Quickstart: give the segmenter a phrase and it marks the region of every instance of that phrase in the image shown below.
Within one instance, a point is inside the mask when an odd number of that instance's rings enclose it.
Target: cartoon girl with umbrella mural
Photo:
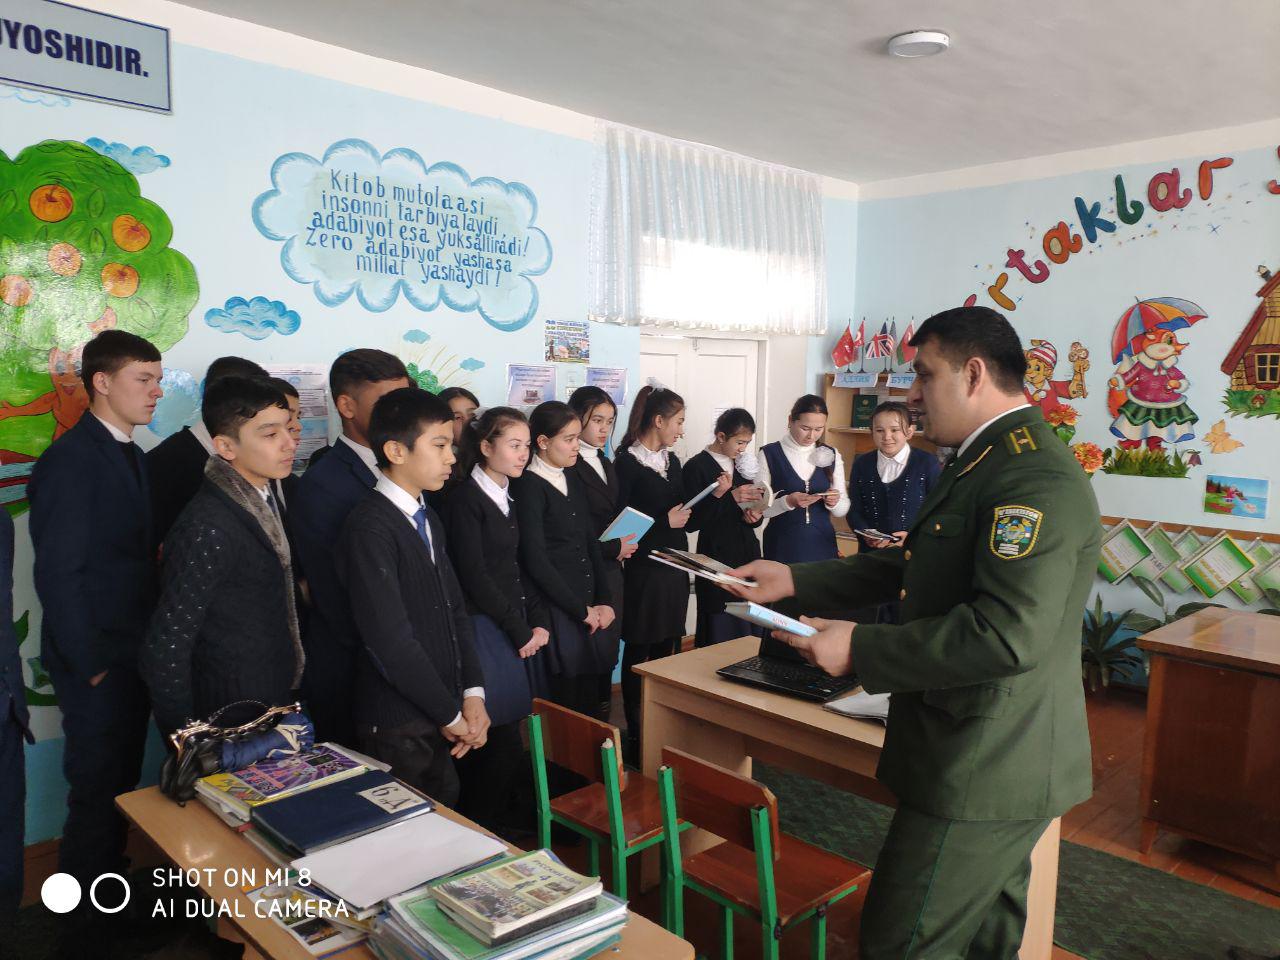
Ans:
[[[1187,378],[1177,365],[1178,358],[1187,345],[1178,339],[1175,331],[1188,327],[1207,316],[1204,310],[1193,302],[1176,298],[1158,298],[1138,302],[1121,316],[1114,330],[1112,341],[1113,362],[1119,365],[1110,381],[1109,410],[1114,419],[1110,429],[1123,449],[1137,449],[1144,443],[1149,450],[1156,451],[1165,443],[1175,444],[1191,440],[1198,417],[1185,402]]]

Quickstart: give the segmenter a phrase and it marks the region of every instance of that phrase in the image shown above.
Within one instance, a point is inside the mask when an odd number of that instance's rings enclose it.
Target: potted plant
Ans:
[[[1108,687],[1116,676],[1144,668],[1144,662],[1136,647],[1137,636],[1156,628],[1162,624],[1153,618],[1132,610],[1127,610],[1120,614],[1110,614],[1103,611],[1101,595],[1096,595],[1093,610],[1086,609],[1082,629],[1082,679],[1092,691]],[[1122,629],[1132,630],[1133,634],[1116,638]]]

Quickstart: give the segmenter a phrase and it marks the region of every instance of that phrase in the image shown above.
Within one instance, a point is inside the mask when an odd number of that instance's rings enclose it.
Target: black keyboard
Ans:
[[[721,669],[719,673],[726,678],[789,693],[811,700],[824,701],[857,685],[855,677],[834,677],[811,665],[790,662],[776,658],[756,656],[743,660]]]

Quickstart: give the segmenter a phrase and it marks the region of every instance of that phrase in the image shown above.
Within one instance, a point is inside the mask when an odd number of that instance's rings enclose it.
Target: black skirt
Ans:
[[[605,560],[605,583],[612,599],[610,605],[615,613],[615,619],[609,628],[597,631],[592,637],[598,656],[603,664],[599,672],[611,674],[618,660],[621,643],[624,608],[625,587],[623,569],[619,563]]]
[[[548,664],[552,677],[571,678],[597,674],[611,670],[617,655],[617,638],[600,640],[601,632],[589,633],[586,624],[574,618],[557,607],[551,607],[552,624],[550,645],[543,650],[550,654]]]
[[[532,657],[522,659],[508,636],[485,614],[472,615],[475,638],[475,648],[484,679],[485,705],[492,724],[501,725],[518,721],[531,714],[531,697],[546,697],[549,692],[547,651],[551,648],[545,647]]]
[[[684,636],[689,598],[689,576],[685,572],[645,558],[628,560],[625,567],[624,604],[622,635],[627,643],[642,646]]]

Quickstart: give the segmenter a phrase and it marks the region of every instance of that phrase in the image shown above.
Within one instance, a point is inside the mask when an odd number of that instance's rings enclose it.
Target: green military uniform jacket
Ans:
[[[868,693],[892,692],[885,742],[877,776],[906,805],[933,816],[965,820],[1026,819],[1056,817],[1091,795],[1091,757],[1080,670],[1081,622],[1097,567],[1101,535],[1098,506],[1086,473],[1033,407],[1010,412],[988,426],[943,474],[925,501],[902,546],[869,551],[848,558],[793,566],[795,609],[812,616],[835,615],[852,608],[901,599],[902,624],[859,624],[852,634],[853,667]]]

